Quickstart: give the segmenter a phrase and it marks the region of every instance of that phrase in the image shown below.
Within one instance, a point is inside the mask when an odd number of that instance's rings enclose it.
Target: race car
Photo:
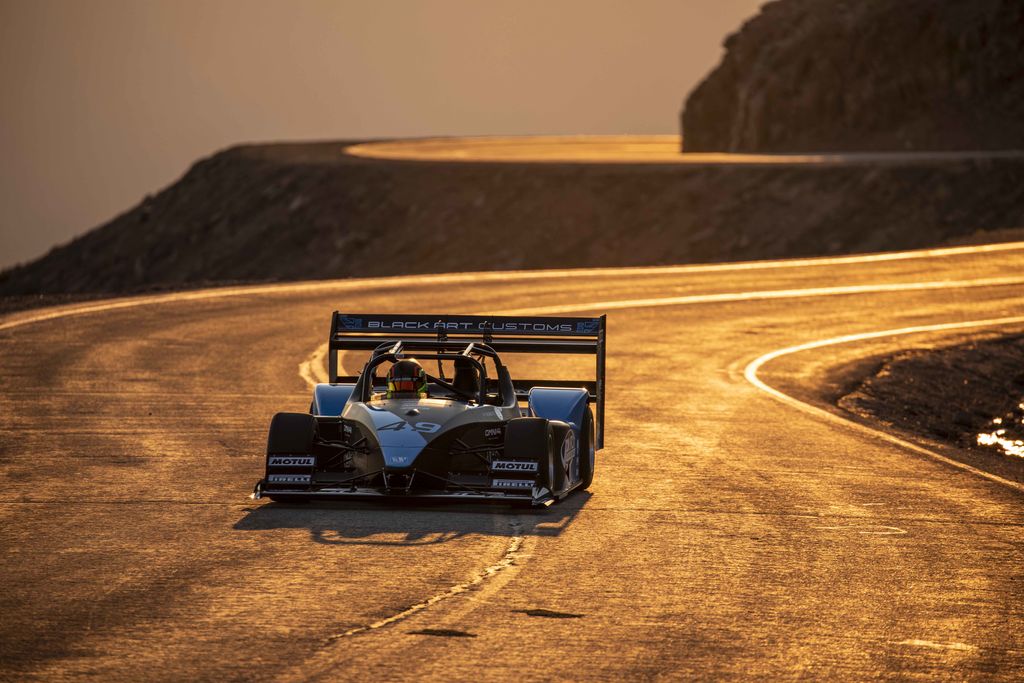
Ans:
[[[256,485],[252,497],[284,502],[345,498],[474,500],[546,506],[592,484],[596,451],[603,447],[604,435],[606,317],[510,317],[352,314],[333,312],[328,349],[328,382],[315,385],[309,413],[280,412],[271,419],[264,476]],[[498,353],[594,355],[595,379],[577,380],[514,379]],[[370,352],[358,376],[339,376],[339,353]],[[426,371],[436,362],[437,374]]]

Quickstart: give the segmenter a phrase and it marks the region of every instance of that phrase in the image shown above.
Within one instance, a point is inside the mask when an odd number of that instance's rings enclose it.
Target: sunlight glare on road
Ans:
[[[884,152],[858,153],[787,154],[685,153],[681,149],[681,138],[677,135],[580,135],[576,136],[512,136],[425,138],[359,143],[342,148],[345,154],[362,158],[415,161],[535,163],[583,163],[676,164],[783,165],[934,162],[978,157],[1020,157],[1024,152],[1012,150],[994,151]]]

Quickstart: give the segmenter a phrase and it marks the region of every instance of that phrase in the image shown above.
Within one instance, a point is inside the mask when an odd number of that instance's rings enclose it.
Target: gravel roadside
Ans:
[[[934,350],[910,349],[884,358],[873,374],[863,379],[855,389],[838,400],[839,407],[864,419],[961,449],[967,462],[1018,481],[1024,481],[1024,334],[974,341]]]

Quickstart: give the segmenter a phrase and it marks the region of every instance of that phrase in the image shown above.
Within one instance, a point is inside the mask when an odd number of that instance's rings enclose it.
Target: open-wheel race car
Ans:
[[[415,498],[476,500],[548,505],[592,484],[596,451],[603,447],[605,388],[605,318],[515,317],[340,314],[332,315],[328,362],[329,381],[315,386],[309,413],[278,413],[272,418],[268,438],[265,476],[256,485],[253,495],[287,503],[322,498]],[[595,356],[594,380],[514,380],[498,353],[583,354]],[[339,352],[369,351],[369,358],[357,376],[339,376]],[[428,373],[436,361],[437,374]]]

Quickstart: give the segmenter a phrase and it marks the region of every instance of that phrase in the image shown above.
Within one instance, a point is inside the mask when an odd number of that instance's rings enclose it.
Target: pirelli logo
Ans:
[[[288,467],[297,466],[312,467],[315,463],[315,456],[273,456],[269,458],[268,466],[275,467]]]
[[[311,475],[307,474],[272,474],[267,477],[268,483],[275,484],[311,484]]]
[[[493,479],[492,484],[493,488],[509,489],[532,489],[534,485],[533,480],[503,479]]]
[[[492,470],[500,472],[523,472],[534,473],[538,471],[538,466],[537,462],[525,461],[493,461],[491,465]]]

